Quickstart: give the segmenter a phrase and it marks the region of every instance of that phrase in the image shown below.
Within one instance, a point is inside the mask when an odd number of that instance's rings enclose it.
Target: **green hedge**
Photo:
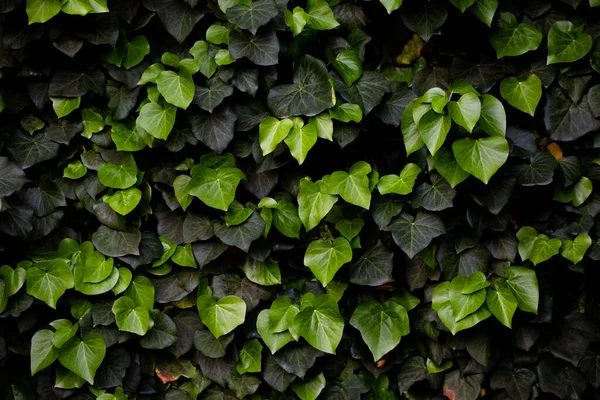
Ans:
[[[599,223],[600,195],[594,188],[600,179],[600,7],[599,0],[307,0],[0,0],[0,399],[302,399],[564,399],[600,399]]]

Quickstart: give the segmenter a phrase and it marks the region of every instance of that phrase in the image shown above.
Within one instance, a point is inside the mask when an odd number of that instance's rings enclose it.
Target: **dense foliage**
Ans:
[[[594,220],[600,212],[600,150],[600,6],[599,0],[339,0],[0,0],[0,399],[302,399],[535,399],[600,399],[600,297],[599,293],[600,227]]]

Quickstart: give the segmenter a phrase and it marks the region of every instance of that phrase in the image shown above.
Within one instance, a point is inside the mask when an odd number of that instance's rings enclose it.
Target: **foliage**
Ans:
[[[600,0],[304,0],[0,0],[0,399],[250,399],[452,399],[591,399],[600,397],[599,296],[595,286],[600,257],[599,196],[596,189],[600,179]]]

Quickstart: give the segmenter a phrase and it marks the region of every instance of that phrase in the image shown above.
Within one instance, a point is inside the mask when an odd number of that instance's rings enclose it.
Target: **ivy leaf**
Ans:
[[[512,329],[512,319],[515,311],[516,311],[518,304],[517,300],[510,289],[503,285],[497,285],[495,289],[491,288],[487,288],[486,304],[491,313],[504,325]]]
[[[27,178],[25,172],[6,157],[0,157],[0,197],[6,197],[21,189],[26,182]]]
[[[508,142],[502,137],[495,136],[481,139],[473,139],[467,138],[458,140],[453,143],[452,147],[455,158],[459,166],[465,171],[471,174],[487,184],[489,180],[506,161],[508,157],[509,151]]]
[[[486,298],[486,291],[482,289],[469,294],[463,294],[463,290],[469,281],[469,278],[465,276],[458,276],[451,281],[448,294],[454,317],[456,322],[461,320],[477,311],[485,302]]]
[[[54,309],[59,298],[63,295],[66,290],[74,287],[74,279],[73,274],[65,261],[61,259],[55,259],[34,264],[27,270],[26,287],[26,293],[44,302]]]
[[[427,247],[433,239],[445,233],[446,231],[443,223],[437,214],[422,211],[418,211],[415,217],[410,214],[405,212],[391,222],[388,228],[392,233],[393,238],[396,243],[411,259],[418,253]]]
[[[121,164],[117,164],[109,162],[106,163],[101,166],[98,171],[98,178],[102,184],[108,187],[118,189],[126,189],[137,183],[137,174],[138,172],[137,165],[134,158],[130,153],[126,153],[121,162]]]
[[[255,260],[251,258],[247,258],[241,268],[248,279],[253,282],[265,286],[269,286],[281,284],[281,273],[278,264],[270,258],[267,259],[263,262]]]
[[[470,7],[474,4],[476,0],[450,0],[452,4],[456,7],[463,13]]]
[[[333,106],[333,89],[329,80],[329,75],[323,62],[309,55],[305,55],[301,60],[294,72],[293,84],[280,85],[275,87],[270,90],[267,98],[268,105],[277,118],[300,115],[315,115]]]
[[[447,135],[450,130],[452,123],[451,114],[439,114],[432,109],[431,109],[422,116],[417,123],[417,127],[420,138],[425,144],[432,155],[435,155],[436,153],[445,142]]]
[[[170,104],[159,105],[158,103],[150,102],[143,106],[137,119],[136,123],[149,133],[149,134],[158,139],[166,140],[173,128],[177,111],[176,107]]]
[[[313,125],[309,124],[305,125],[300,117],[293,117],[293,126],[288,135],[283,139],[290,150],[290,152],[300,165],[304,162],[309,151],[316,143],[318,136],[316,129]]]
[[[330,354],[334,354],[337,347],[341,340],[344,326],[344,320],[339,311],[337,303],[332,295],[326,294],[315,298],[311,304],[301,310],[296,316],[294,320],[294,328],[310,345],[319,350]]]
[[[422,207],[429,211],[439,211],[453,207],[453,200],[456,195],[456,192],[443,177],[434,172],[430,176],[431,183],[424,182],[417,187],[414,191],[412,202],[413,208],[420,208]]]
[[[11,133],[10,138],[6,147],[10,152],[21,169],[26,169],[40,162],[52,159],[58,154],[59,144],[48,140],[43,133],[39,133],[32,135],[27,134],[20,130]]]
[[[79,108],[81,101],[80,97],[73,98],[69,98],[49,97],[52,101],[54,111],[58,118],[62,118],[68,115],[73,111]]]
[[[206,115],[193,116],[189,118],[192,128],[195,137],[211,149],[219,153],[223,152],[232,140],[234,135],[234,129],[237,116],[229,106],[217,112]]]
[[[350,273],[349,282],[359,285],[378,286],[395,281],[392,276],[393,266],[393,262],[394,252],[389,249],[379,241],[367,250],[360,253],[358,257],[354,257],[352,261],[349,265]]]
[[[278,203],[278,208],[274,209],[273,223],[279,232],[290,238],[299,238],[302,223],[298,214],[298,208],[288,199],[281,199]]]
[[[29,25],[36,23],[43,23],[51,19],[61,11],[61,4],[60,0],[27,0],[26,5],[26,11],[29,21]]]
[[[478,96],[472,93],[466,93],[457,101],[450,101],[448,104],[449,113],[453,121],[464,128],[471,133],[479,119],[481,114],[481,102],[478,97]]]
[[[502,96],[509,104],[518,109],[533,116],[542,95],[542,82],[535,74],[531,74],[527,79],[521,80],[515,77],[510,77],[503,80],[500,86],[500,92]]]
[[[288,330],[282,332],[274,333],[271,332],[271,311],[267,309],[263,309],[258,315],[256,322],[257,331],[271,352],[271,354],[275,354],[280,349],[288,343],[294,341],[294,338]]]
[[[207,326],[216,339],[228,333],[244,322],[246,311],[246,303],[241,298],[234,296],[226,296],[216,301],[210,294],[198,296],[197,305],[202,322]]]
[[[31,351],[30,368],[32,377],[38,372],[53,364],[58,357],[59,349],[53,346],[54,332],[48,329],[43,329],[36,332],[31,339]]]
[[[194,97],[195,89],[193,80],[191,75],[186,69],[181,69],[178,73],[171,71],[164,71],[159,73],[156,81],[158,90],[167,102],[185,110],[190,105]]]
[[[154,6],[162,24],[169,33],[181,44],[189,35],[198,21],[205,15],[197,9],[193,8],[189,3],[184,1],[162,0],[155,0]]]
[[[592,112],[586,95],[583,96],[579,103],[573,102],[565,92],[559,88],[553,87],[547,91],[547,101],[544,110],[544,120],[546,129],[550,134],[550,139],[558,141],[571,141],[579,138],[589,132],[600,128],[600,123],[594,116]]]
[[[316,400],[326,385],[326,380],[323,373],[321,373],[311,380],[307,382],[302,382],[297,381],[292,383],[292,389],[297,396],[302,400]]]
[[[443,147],[439,153],[438,151],[438,156],[436,164],[436,170],[450,185],[453,188],[468,178],[470,174],[462,169],[457,162],[452,151]]]
[[[232,57],[237,60],[243,57],[247,58],[255,64],[261,66],[269,66],[278,64],[278,55],[280,50],[279,41],[274,30],[271,30],[254,35],[245,32],[239,33],[233,30],[230,33],[229,51]]]
[[[592,244],[592,238],[587,234],[580,234],[573,240],[564,240],[561,247],[560,252],[563,257],[566,258],[575,264],[578,264],[583,258],[586,252]]]
[[[396,347],[400,343],[401,337],[410,333],[410,329],[408,315],[405,308],[393,300],[389,300],[383,304],[375,301],[369,301],[360,303],[351,317],[350,324],[360,331],[362,338],[369,348],[376,362],[386,354]]]
[[[96,371],[104,359],[106,352],[106,345],[104,339],[100,335],[93,333],[88,333],[81,339],[75,336],[62,346],[59,353],[59,360],[62,365],[91,384],[93,385]]]
[[[304,263],[321,283],[325,287],[331,281],[338,270],[345,264],[352,260],[352,250],[347,239],[339,237],[334,240],[321,240],[313,241],[307,248],[304,258]]]
[[[335,89],[346,101],[360,106],[364,115],[369,114],[376,106],[380,104],[385,94],[390,91],[390,85],[388,80],[380,73],[372,71],[364,71],[358,80],[356,80],[350,87],[336,75],[334,75]]]
[[[133,211],[140,201],[142,197],[142,193],[139,189],[135,188],[130,188],[122,191],[118,191],[111,195],[107,195],[103,196],[103,201],[108,204],[114,211],[121,215],[126,215]]]
[[[247,221],[240,225],[226,227],[225,224],[217,223],[214,227],[215,235],[225,243],[231,246],[235,246],[244,251],[248,252],[251,244],[263,234],[265,227],[265,222],[255,211]]]
[[[508,267],[505,272],[508,286],[517,300],[519,309],[525,312],[537,313],[539,301],[539,290],[537,278],[535,271],[533,269],[522,267]]]
[[[234,199],[236,190],[238,185],[241,180],[245,179],[245,176],[241,170],[229,167],[216,169],[208,168],[198,165],[192,169],[192,179],[188,185],[190,195],[197,197],[209,206],[226,212]]]
[[[332,60],[332,64],[342,77],[347,86],[351,86],[362,74],[363,70],[362,63],[359,56],[354,50],[341,50],[336,56],[334,60]]]
[[[369,180],[367,175],[371,172],[371,167],[366,162],[362,161],[353,165],[347,173],[343,171],[337,171],[330,175],[328,179],[324,180],[326,188],[328,194],[334,195],[338,194],[346,201],[352,204],[368,209],[370,205],[371,197],[371,191],[369,187]]]
[[[548,34],[548,51],[547,64],[564,63],[573,62],[578,60],[585,56],[592,48],[593,44],[593,38],[587,33],[583,33],[583,25],[581,28],[577,27],[570,21],[558,21],[553,23]]]
[[[506,130],[506,116],[504,107],[500,101],[494,97],[486,94],[482,98],[481,114],[477,126],[487,133],[491,136],[499,136],[504,137]]]
[[[493,20],[495,14],[498,7],[498,0],[477,0],[472,7],[469,8],[470,11],[485,24],[489,27],[491,27]]]
[[[225,83],[219,79],[211,79],[208,83],[207,87],[199,86],[195,87],[194,103],[203,109],[211,113],[212,113],[214,109],[222,103],[225,98],[231,96],[233,93],[233,87]]]
[[[278,14],[278,10],[274,0],[256,0],[246,4],[239,4],[227,9],[226,13],[228,21],[240,28],[250,30],[252,34],[256,34],[258,28],[266,24]]]
[[[551,239],[547,236],[543,234],[538,235],[534,228],[526,226],[517,231],[517,239],[519,240],[518,251],[523,261],[528,260],[532,261],[534,265],[547,260],[558,254],[561,247],[561,240],[556,238]]]
[[[261,372],[261,354],[263,347],[258,340],[254,339],[245,342],[243,347],[240,352],[239,357],[240,361],[236,367],[237,372],[241,374],[249,372]]]
[[[484,305],[480,307],[477,311],[469,315],[465,318],[459,321],[455,321],[454,313],[449,298],[450,282],[443,282],[436,286],[433,293],[432,302],[432,308],[437,311],[440,319],[443,323],[451,332],[454,335],[460,331],[468,329],[474,326],[480,322],[488,318],[492,315],[488,308]]]
[[[335,18],[333,13],[327,2],[324,0],[308,0],[306,9],[306,13],[308,16],[308,24],[313,28],[317,30],[330,30],[339,26],[339,24]]]
[[[102,225],[98,229],[92,236],[92,241],[97,250],[106,256],[115,257],[120,257],[132,254],[133,255],[139,255],[139,246],[141,239],[141,234],[139,231],[131,232],[127,232],[114,230]]]
[[[294,37],[300,34],[303,30],[307,23],[309,18],[305,11],[300,7],[296,7],[291,11],[286,9],[284,12],[285,20],[286,25],[290,28],[292,32]]]
[[[425,41],[429,41],[432,36],[438,33],[439,28],[444,24],[448,16],[447,3],[440,1],[435,1],[424,4],[413,4],[409,7],[403,8],[402,19],[404,23],[410,30],[419,34]]]
[[[393,174],[382,176],[377,185],[379,192],[383,195],[393,193],[401,195],[409,194],[412,192],[416,179],[422,170],[416,164],[408,163],[401,171],[400,175],[393,175]]]
[[[498,59],[507,56],[518,56],[537,49],[540,45],[542,40],[542,34],[533,24],[525,23],[518,23],[516,17],[510,13],[501,13],[498,29],[493,31],[490,35],[490,42],[496,51]]]
[[[306,230],[309,231],[318,225],[320,222],[329,212],[338,199],[337,197],[323,192],[321,190],[322,183],[318,182],[316,183],[311,182],[308,178],[300,180],[298,199],[298,211],[300,219]]]

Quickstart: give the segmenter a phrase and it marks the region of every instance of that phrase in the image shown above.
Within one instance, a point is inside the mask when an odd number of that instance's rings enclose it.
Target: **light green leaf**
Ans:
[[[568,63],[576,61],[584,57],[593,47],[593,39],[591,35],[587,33],[583,33],[583,27],[576,27],[571,21],[558,21],[553,23],[548,34],[548,51],[547,64],[564,63]]]
[[[91,138],[93,134],[101,131],[105,126],[104,120],[101,115],[94,111],[88,108],[86,108],[81,111],[82,120],[84,127],[83,131],[81,133],[82,137]]]
[[[502,137],[495,136],[481,139],[474,139],[466,138],[455,141],[452,147],[455,158],[459,166],[465,171],[471,174],[487,184],[489,180],[506,161],[509,153],[509,146],[507,141]]]
[[[274,117],[268,117],[261,122],[259,126],[259,142],[264,156],[274,151],[277,145],[283,141],[288,135],[294,124],[292,120],[288,118],[281,120]]]
[[[273,222],[277,230],[284,235],[290,238],[299,238],[302,223],[298,214],[298,209],[290,199],[281,199],[278,204],[278,208],[273,210]]]
[[[81,340],[77,337],[72,338],[60,349],[59,356],[59,360],[61,364],[72,372],[84,379],[93,386],[95,373],[104,359],[106,352],[106,345],[102,336],[94,333],[88,333]]]
[[[88,169],[84,166],[80,160],[72,162],[63,170],[63,177],[70,179],[77,179],[81,178],[86,175]]]
[[[193,254],[192,245],[191,243],[188,243],[183,246],[177,246],[176,250],[171,259],[177,265],[185,267],[196,268],[197,264],[195,258]]]
[[[292,389],[295,394],[302,400],[316,400],[326,385],[326,380],[323,373],[321,373],[311,380],[307,382],[301,382],[297,380],[292,383]]]
[[[416,164],[408,163],[401,172],[399,176],[393,174],[382,176],[377,185],[379,192],[383,195],[391,193],[402,195],[410,194],[412,191],[417,177],[422,170]]]
[[[234,296],[227,296],[222,298],[217,301],[210,294],[198,296],[197,305],[201,320],[209,329],[214,336],[218,338],[232,331],[244,322],[246,311],[246,303],[241,298]]]
[[[30,368],[32,376],[49,366],[58,358],[59,351],[60,350],[53,346],[54,332],[47,329],[43,329],[36,332],[31,339],[30,362]]]
[[[526,226],[520,229],[517,234],[517,238],[519,242],[518,249],[519,255],[523,261],[528,260],[532,261],[534,265],[547,260],[559,253],[561,246],[561,240],[557,238],[551,239],[547,236],[543,234],[538,235],[534,228]]]
[[[486,279],[485,275],[482,272],[478,271],[469,276],[467,281],[465,282],[463,287],[461,291],[462,294],[467,295],[474,293],[480,290],[490,286],[490,283]]]
[[[369,210],[371,199],[371,193],[368,175],[372,170],[369,164],[363,161],[360,161],[352,165],[348,173],[341,171],[336,171],[327,178],[323,178],[325,183],[324,188],[328,194],[334,195],[338,194],[347,202]]]
[[[352,220],[342,219],[336,222],[335,227],[340,233],[341,235],[349,241],[352,241],[356,237],[357,237],[364,226],[364,220],[361,218],[356,218]]]
[[[131,121],[114,123],[111,128],[111,137],[116,146],[118,151],[124,151],[135,152],[144,149],[147,145],[153,141],[153,137],[148,134],[145,129],[137,125]]]
[[[218,67],[213,57],[209,55],[208,47],[208,43],[204,41],[197,41],[189,51],[189,52],[193,57],[198,62],[200,67],[200,71],[206,78],[210,78],[215,72]]]
[[[7,296],[12,296],[18,292],[22,287],[25,283],[26,277],[26,271],[22,266],[18,266],[14,269],[7,265],[3,265],[5,266],[0,267],[0,278],[4,280],[5,284],[4,290]]]
[[[165,67],[160,63],[154,63],[147,68],[142,74],[138,85],[144,85],[148,83],[156,83],[157,78],[161,72],[165,71]]]
[[[504,137],[506,130],[506,115],[504,107],[500,101],[491,95],[485,94],[482,98],[481,114],[477,126],[491,136],[499,136]]]
[[[464,128],[471,133],[479,119],[481,114],[481,102],[478,97],[478,96],[472,93],[463,94],[458,101],[450,101],[448,104],[449,113],[453,121]]]
[[[343,122],[354,122],[358,123],[362,120],[363,116],[362,110],[359,105],[350,103],[343,103],[333,108],[329,109],[329,114],[331,118]]]
[[[79,108],[81,101],[80,97],[73,98],[59,97],[49,97],[52,101],[54,110],[58,118],[64,117],[68,115],[73,111]]]
[[[207,29],[206,34],[206,39],[207,41],[216,45],[225,44],[229,44],[229,30],[226,26],[214,24]]]
[[[333,123],[328,113],[323,113],[309,119],[309,125],[313,125],[317,132],[318,137],[326,140],[333,141]]]
[[[98,171],[98,178],[102,184],[108,187],[118,189],[126,189],[134,185],[137,181],[137,177],[138,169],[134,157],[129,152],[124,156],[120,165],[109,162],[106,163],[101,166]]]
[[[507,284],[518,302],[518,308],[523,311],[537,314],[539,299],[539,290],[537,278],[534,270],[529,268],[519,267],[508,267],[505,272],[507,279]]]
[[[262,358],[261,354],[263,347],[258,340],[254,339],[245,342],[243,347],[239,354],[239,362],[236,367],[236,369],[239,374],[243,374],[249,372],[261,372],[261,362]]]
[[[497,285],[495,289],[491,287],[487,288],[486,304],[491,313],[504,325],[512,329],[512,319],[515,311],[516,311],[518,304],[517,300],[509,288],[503,285]]]
[[[54,309],[59,298],[63,295],[66,290],[74,287],[74,277],[67,263],[62,259],[55,259],[41,262],[35,264],[27,270],[27,281],[26,290],[28,294],[44,302]]]
[[[500,92],[502,96],[509,104],[518,109],[533,116],[542,95],[542,82],[535,74],[531,74],[528,78],[523,80],[513,77],[505,78],[501,83],[500,88]]]
[[[463,290],[469,281],[469,278],[465,276],[458,276],[451,281],[449,291],[449,300],[452,308],[455,321],[457,322],[474,313],[484,304],[486,297],[486,292],[482,289],[469,294],[463,294]]]
[[[438,155],[436,162],[435,168],[444,179],[454,188],[459,184],[468,178],[470,174],[462,169],[457,162],[452,151],[444,148],[436,154]]]
[[[563,257],[569,260],[575,264],[578,264],[583,258],[586,252],[592,244],[592,238],[587,234],[580,234],[573,240],[564,240],[561,247],[560,252]]]
[[[159,74],[156,81],[158,90],[167,102],[183,109],[187,109],[194,97],[195,89],[194,82],[190,73],[187,70],[183,69],[177,73],[173,71],[164,71]]]
[[[155,289],[153,285],[149,279],[142,275],[138,275],[131,283],[128,287],[124,293],[124,296],[129,298],[133,300],[136,306],[139,306],[148,311],[152,310],[154,306]]]
[[[116,322],[119,329],[121,331],[134,333],[141,336],[145,335],[150,327],[151,320],[150,318],[149,311],[145,308],[136,304],[136,302],[127,296],[123,296],[115,301],[112,307],[112,311],[115,316]]]
[[[490,34],[490,42],[496,51],[498,59],[507,56],[518,56],[537,49],[540,45],[542,40],[542,34],[533,24],[527,23],[518,23],[516,17],[510,13],[501,13],[498,28]]]
[[[385,7],[388,14],[390,14],[401,6],[403,2],[403,0],[380,0],[380,3]]]
[[[318,225],[320,222],[329,212],[338,199],[337,196],[327,194],[321,190],[322,182],[313,183],[307,178],[303,178],[300,182],[298,197],[298,211],[300,219],[306,230],[309,231]]]
[[[267,258],[264,262],[258,261],[248,257],[242,265],[241,268],[248,279],[252,282],[265,286],[269,286],[281,284],[281,273],[278,264],[272,258]]]
[[[401,119],[401,130],[407,155],[411,154],[423,147],[424,143],[420,137],[416,123],[413,116],[415,110],[419,107],[429,107],[426,105],[422,105],[418,99],[414,99],[406,108]]]
[[[383,304],[373,300],[360,303],[351,317],[350,324],[360,331],[362,338],[369,348],[376,362],[393,349],[400,343],[401,337],[410,333],[410,329],[408,315],[406,309],[398,303],[392,300],[388,301]]]
[[[308,23],[309,17],[304,10],[300,7],[294,7],[293,11],[286,9],[284,13],[286,25],[290,28],[292,32],[294,37],[300,34],[303,30],[306,24]]]
[[[450,303],[449,296],[450,282],[443,282],[435,287],[432,298],[432,308],[437,311],[440,319],[443,323],[451,332],[454,335],[460,331],[468,329],[474,326],[480,322],[488,318],[492,315],[488,308],[484,305],[479,308],[476,312],[457,322],[454,317],[453,309]]]
[[[256,324],[257,330],[262,339],[272,353],[275,354],[280,349],[288,343],[294,341],[294,338],[288,330],[275,333],[271,333],[271,315],[272,311],[265,309],[260,312],[257,318]]]
[[[481,21],[489,27],[491,27],[493,19],[496,11],[498,7],[498,0],[477,0],[473,6],[468,9]]]
[[[444,143],[447,135],[451,127],[452,121],[450,114],[439,114],[432,109],[430,109],[421,117],[417,123],[418,134],[420,138],[427,147],[432,155],[434,155]]]
[[[339,311],[337,303],[332,295],[326,294],[317,297],[297,314],[294,320],[294,327],[300,336],[301,336],[312,346],[317,349],[330,354],[334,354],[337,347],[341,340],[344,327],[344,320]]]
[[[304,162],[309,151],[316,143],[318,137],[317,132],[314,126],[309,124],[305,126],[301,117],[293,117],[293,126],[284,140],[290,151],[290,152],[300,165]]]
[[[229,167],[214,169],[198,165],[191,170],[192,179],[188,185],[189,189],[189,194],[198,198],[210,207],[224,211],[228,210],[229,206],[234,199],[236,190],[238,185],[241,180],[246,179],[244,174],[240,169]]]
[[[142,193],[139,189],[135,188],[129,188],[129,189],[118,191],[111,195],[103,195],[103,201],[109,205],[114,211],[121,215],[126,215],[133,211],[140,201],[142,197]]]
[[[60,0],[27,0],[26,5],[26,12],[28,17],[29,25],[36,23],[43,23],[49,20],[56,15],[61,11],[61,4]]]
[[[463,13],[470,7],[474,4],[476,0],[450,0],[451,3]]]
[[[351,86],[361,76],[363,71],[362,62],[358,54],[353,50],[341,50],[331,63],[341,76],[347,86]]]
[[[333,13],[327,2],[324,0],[308,0],[306,11],[309,18],[308,23],[311,27],[317,30],[330,30],[339,26],[340,25],[335,18]]]
[[[185,211],[192,201],[193,197],[189,193],[189,184],[191,180],[191,177],[184,175],[180,175],[173,181],[173,185],[175,196],[184,211]]]
[[[332,241],[320,239],[309,244],[304,257],[304,263],[321,283],[325,287],[331,281],[338,270],[345,264],[352,260],[352,250],[347,239],[339,237]]]

